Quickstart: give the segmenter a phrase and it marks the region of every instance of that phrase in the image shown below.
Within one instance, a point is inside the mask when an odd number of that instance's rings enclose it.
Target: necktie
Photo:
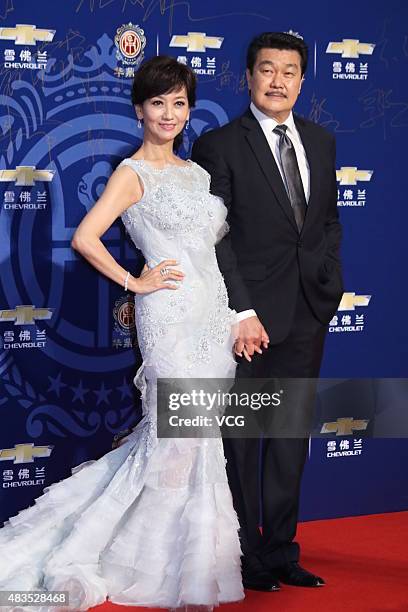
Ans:
[[[279,136],[279,149],[282,169],[285,181],[285,185],[294,214],[299,233],[300,233],[303,225],[307,206],[302,181],[293,144],[289,137],[286,134],[287,126],[283,124],[275,127],[273,131]]]

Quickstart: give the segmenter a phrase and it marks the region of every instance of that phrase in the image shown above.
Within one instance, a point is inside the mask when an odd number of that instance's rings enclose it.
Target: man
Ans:
[[[230,231],[217,247],[218,261],[229,291],[230,306],[238,312],[239,334],[235,351],[241,356],[237,377],[276,378],[316,378],[319,373],[327,325],[336,310],[342,295],[342,279],[339,255],[341,232],[337,209],[337,189],[335,173],[335,142],[333,136],[317,125],[291,113],[300,92],[307,64],[307,48],[302,38],[285,33],[263,33],[251,42],[247,55],[247,77],[251,103],[244,115],[219,129],[204,134],[194,144],[192,158],[211,174],[211,193],[221,196],[229,210]],[[299,565],[299,545],[295,542],[301,478],[309,441],[304,437],[265,439],[225,439],[224,443],[229,481],[239,519],[243,560],[244,587],[266,591],[278,590],[281,582],[301,586],[321,586],[325,581]],[[261,516],[262,532],[258,529]]]

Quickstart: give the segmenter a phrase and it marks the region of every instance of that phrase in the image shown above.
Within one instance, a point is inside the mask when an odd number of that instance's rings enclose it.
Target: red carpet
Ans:
[[[218,610],[224,612],[338,612],[408,612],[408,512],[386,514],[301,523],[298,532],[298,539],[304,552],[301,560],[303,565],[326,578],[327,586],[317,589],[312,589],[284,586],[279,592],[267,594],[248,591],[245,600],[241,603],[221,606]],[[124,612],[132,609],[140,611],[145,609],[138,607],[132,608],[108,603],[91,609],[96,612]]]

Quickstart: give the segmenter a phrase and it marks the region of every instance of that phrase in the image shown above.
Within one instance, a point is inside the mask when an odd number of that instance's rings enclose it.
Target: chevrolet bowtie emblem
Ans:
[[[368,420],[356,420],[352,417],[347,417],[343,418],[338,418],[337,421],[324,423],[320,433],[334,433],[338,436],[345,436],[352,435],[354,431],[359,431],[366,430],[369,422]]]
[[[42,28],[37,29],[35,25],[18,24],[14,27],[0,27],[0,40],[14,40],[16,45],[34,45],[38,42],[49,42],[53,40],[56,31]]]
[[[333,53],[340,54],[344,58],[359,58],[359,54],[368,55],[372,55],[376,44],[370,43],[362,43],[358,40],[354,39],[343,39],[342,42],[330,42],[327,47],[326,53]]]
[[[337,311],[354,311],[356,306],[368,306],[372,295],[357,295],[353,292],[343,293],[343,295],[340,304]]]
[[[51,182],[56,171],[48,170],[37,170],[35,166],[17,166],[15,170],[0,170],[0,182],[7,182],[14,181],[16,186],[33,186],[36,181]]]
[[[47,308],[37,308],[33,305],[18,305],[15,309],[5,310],[0,310],[0,322],[7,322],[14,321],[14,325],[34,325],[36,320],[47,320],[51,319],[54,310]]]
[[[216,36],[208,36],[204,33],[200,32],[188,32],[188,35],[173,35],[169,47],[186,47],[189,52],[205,52],[207,48],[220,49],[224,39],[225,38]]]
[[[49,457],[53,449],[53,445],[43,446],[38,446],[34,447],[34,443],[28,443],[26,444],[17,444],[12,448],[0,450],[0,461],[13,460],[14,464],[29,463],[33,462],[35,457]]]
[[[342,185],[356,185],[358,181],[370,181],[373,173],[373,171],[369,170],[358,170],[357,167],[342,167],[336,171],[336,177],[338,182]]]

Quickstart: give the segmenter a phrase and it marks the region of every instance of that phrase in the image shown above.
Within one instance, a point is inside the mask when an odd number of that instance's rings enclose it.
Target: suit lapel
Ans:
[[[247,131],[246,137],[254,155],[258,162],[263,173],[279,204],[296,230],[297,228],[293,212],[281,175],[262,129],[249,109],[241,118],[241,124]]]

